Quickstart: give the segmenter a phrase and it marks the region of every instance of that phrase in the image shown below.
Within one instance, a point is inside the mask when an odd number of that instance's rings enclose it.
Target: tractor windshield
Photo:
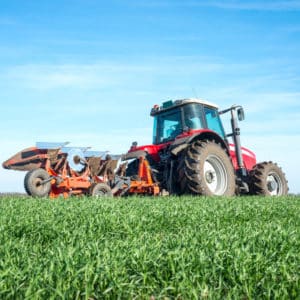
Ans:
[[[202,120],[203,112],[203,106],[200,104],[196,103],[193,103],[183,106],[184,117],[184,121],[186,129],[191,129],[193,130],[200,129],[204,128],[203,123],[203,118]]]
[[[225,137],[224,131],[217,109],[210,107],[205,106],[195,103],[183,106],[185,127],[189,129],[195,130],[200,129],[207,128],[218,133],[221,137]]]
[[[181,112],[180,108],[171,111],[167,111],[164,113],[159,114],[154,117],[154,127],[153,134],[154,132],[153,141],[154,144],[158,144],[166,142],[172,140],[174,140],[176,136],[182,133],[183,128],[182,130]]]

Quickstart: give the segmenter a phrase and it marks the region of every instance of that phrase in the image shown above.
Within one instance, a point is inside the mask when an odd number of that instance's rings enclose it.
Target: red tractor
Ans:
[[[164,102],[161,106],[156,105],[151,109],[151,114],[154,118],[153,145],[138,146],[135,141],[128,153],[131,158],[144,156],[150,164],[152,176],[159,185],[161,190],[171,194],[186,194],[231,196],[237,194],[268,195],[285,195],[289,192],[285,175],[277,164],[270,162],[257,163],[255,154],[249,150],[241,146],[240,139],[240,130],[237,122],[244,119],[243,107],[235,105],[220,112],[216,105],[206,101],[197,99],[184,99]],[[225,133],[220,117],[223,113],[231,113],[231,124],[232,132],[228,134]],[[131,176],[137,173],[138,161],[133,161],[128,164],[126,175]],[[233,138],[233,143],[229,142],[228,138]]]

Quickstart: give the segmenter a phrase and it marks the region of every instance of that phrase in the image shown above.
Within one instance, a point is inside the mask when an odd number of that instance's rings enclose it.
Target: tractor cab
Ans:
[[[162,106],[155,105],[151,111],[151,116],[154,116],[153,140],[153,144],[158,145],[172,141],[177,137],[185,133],[199,131],[205,129],[211,130],[217,133],[220,137],[225,138],[225,133],[219,116],[218,109],[216,105],[206,101],[198,99],[182,99],[184,100],[168,101],[163,103]]]

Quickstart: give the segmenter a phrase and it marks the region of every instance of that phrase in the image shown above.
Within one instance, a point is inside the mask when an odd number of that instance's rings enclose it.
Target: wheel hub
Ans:
[[[273,181],[270,181],[267,183],[268,189],[271,193],[272,192],[276,190],[277,189],[277,185],[276,181],[272,180]]]
[[[210,171],[205,172],[205,178],[207,183],[211,184],[214,180],[215,176],[215,172],[208,170]]]
[[[214,196],[215,195],[223,195],[227,188],[227,180],[225,167],[221,159],[217,156],[212,154],[213,155],[209,155],[204,163],[204,178],[207,185],[207,186]]]
[[[274,196],[278,195],[282,195],[282,182],[280,178],[275,172],[272,172],[268,174],[267,179],[267,188],[270,194],[270,195]]]
[[[42,190],[42,180],[40,178],[36,178],[34,181],[34,184],[36,188],[40,190],[41,188]]]

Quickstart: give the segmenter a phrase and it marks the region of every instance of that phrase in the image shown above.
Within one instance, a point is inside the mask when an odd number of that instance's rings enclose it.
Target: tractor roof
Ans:
[[[162,106],[156,105],[152,108],[151,113],[151,115],[154,115],[163,111],[169,110],[175,107],[176,107],[188,104],[197,103],[207,106],[217,109],[218,109],[218,106],[215,104],[202,99],[194,98],[187,98],[185,99],[171,100],[164,102],[163,102]]]
[[[195,98],[185,98],[187,99],[183,99],[175,100],[174,103],[176,105],[180,105],[188,103],[198,103],[215,108],[217,108],[219,107],[215,104],[211,102],[207,101],[203,99]]]

